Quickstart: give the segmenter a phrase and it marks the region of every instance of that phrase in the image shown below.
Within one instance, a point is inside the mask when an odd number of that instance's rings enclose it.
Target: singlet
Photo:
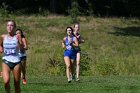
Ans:
[[[26,57],[27,56],[26,51],[25,49],[24,53],[19,50],[19,54],[18,52],[20,58],[21,57]]]
[[[20,62],[20,59],[18,54],[19,50],[18,45],[18,41],[16,37],[16,34],[14,37],[10,38],[8,38],[8,35],[5,35],[3,41],[4,54],[2,58],[3,59],[10,62],[15,63]]]
[[[81,37],[78,38],[77,36],[81,34],[77,33],[78,34],[74,36],[77,38],[79,45],[81,41]]]
[[[78,34],[74,36],[77,38],[78,42],[79,46],[81,42],[81,37],[78,38],[77,36],[81,34],[77,33]],[[76,47],[75,48],[76,51],[81,51],[80,46]]]
[[[68,38],[67,36],[65,42],[66,50],[73,50],[75,49],[71,46],[73,45],[70,45],[69,41],[68,43]],[[74,36],[72,36],[71,38],[72,44],[74,41]]]

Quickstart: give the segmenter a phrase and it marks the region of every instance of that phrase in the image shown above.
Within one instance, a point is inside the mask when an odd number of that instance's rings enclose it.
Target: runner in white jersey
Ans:
[[[10,37],[7,35],[3,35],[3,44],[4,54],[2,58],[3,62],[6,64],[12,69],[14,68],[14,66],[20,62],[20,58],[18,54],[19,49],[18,48],[18,41],[16,35],[12,37]]]
[[[19,35],[17,34],[21,35],[22,40],[23,44],[23,49],[19,51],[19,56],[21,60],[22,69],[21,72],[22,84],[26,85],[26,64],[27,56],[26,51],[28,48],[27,41],[24,34],[23,35],[23,31],[20,29],[16,29],[16,35]]]
[[[2,76],[3,78],[5,91],[6,93],[10,93],[10,72],[12,71],[14,79],[14,83],[15,93],[21,93],[20,90],[21,92],[20,88],[20,84],[21,68],[21,64],[20,59],[18,53],[20,48],[21,50],[22,46],[22,40],[20,35],[16,35],[14,34],[14,30],[16,26],[16,23],[12,20],[8,20],[6,26],[8,34],[5,34],[1,35],[0,40],[0,52],[3,53],[2,62]]]

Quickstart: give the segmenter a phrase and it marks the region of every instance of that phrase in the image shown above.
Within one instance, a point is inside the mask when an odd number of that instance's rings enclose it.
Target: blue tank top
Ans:
[[[3,59],[8,61],[14,63],[20,62],[20,59],[18,54],[19,50],[18,45],[18,41],[16,37],[17,36],[11,37],[13,38],[8,38],[7,34],[6,36],[5,34],[3,42],[4,54],[2,58]]]
[[[65,42],[66,50],[72,50],[75,49],[71,46],[73,45],[70,45],[69,41],[68,43],[68,38],[67,36]],[[71,41],[73,44],[74,40],[74,36],[71,37]]]

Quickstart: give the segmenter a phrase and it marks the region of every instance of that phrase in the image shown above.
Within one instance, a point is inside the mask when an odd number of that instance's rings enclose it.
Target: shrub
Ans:
[[[90,64],[91,60],[88,55],[88,53],[84,52],[86,53],[82,52],[81,54],[80,67],[80,74],[86,76],[84,75],[89,75],[90,71]]]
[[[8,17],[8,10],[6,10],[8,6],[4,3],[2,3],[2,7],[0,9],[0,17]]]
[[[80,15],[79,6],[77,2],[73,2],[72,5],[71,9],[68,10],[68,12],[72,19],[73,23],[77,22],[78,20],[78,16]]]

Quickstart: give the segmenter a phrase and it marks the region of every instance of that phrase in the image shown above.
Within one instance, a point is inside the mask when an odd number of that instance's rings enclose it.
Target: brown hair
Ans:
[[[19,31],[21,32],[21,37],[24,38],[25,38],[25,35],[24,35],[22,30],[20,29],[16,29],[16,32]]]
[[[16,22],[13,20],[6,20],[7,24],[9,22],[13,22],[14,24],[14,28],[16,28]]]
[[[75,25],[80,25],[80,23],[78,22],[74,24],[74,27],[75,29]]]
[[[66,31],[67,33],[67,29],[70,28],[73,34],[73,28],[71,27],[66,27]]]

